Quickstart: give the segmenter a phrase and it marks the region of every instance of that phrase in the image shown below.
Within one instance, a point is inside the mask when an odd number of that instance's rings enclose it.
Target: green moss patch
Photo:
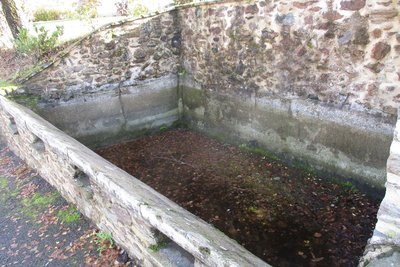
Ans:
[[[8,181],[5,177],[0,176],[0,189],[8,189],[9,182]]]
[[[78,221],[81,217],[81,213],[73,206],[69,206],[68,208],[59,210],[57,214],[57,218],[61,221],[65,223],[72,223]]]
[[[39,214],[43,212],[48,206],[54,203],[58,200],[60,196],[57,192],[53,193],[49,193],[44,195],[39,193],[35,193],[30,197],[23,198],[21,202],[23,206],[20,211],[26,216],[31,218],[35,218],[39,216]]]
[[[34,111],[36,111],[40,98],[39,96],[26,94],[8,94],[6,97],[11,100],[28,108]]]
[[[0,92],[3,96],[4,95],[8,94],[14,91],[17,87],[17,85],[9,82],[0,80]]]
[[[247,145],[248,144],[242,144],[238,146],[240,149],[247,152],[256,154],[267,158],[274,161],[280,161],[280,159],[272,153],[266,150],[259,147]]]

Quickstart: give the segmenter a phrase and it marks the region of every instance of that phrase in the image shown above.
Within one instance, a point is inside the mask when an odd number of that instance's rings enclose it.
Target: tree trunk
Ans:
[[[14,44],[13,41],[13,37],[10,29],[3,13],[2,9],[0,7],[0,50],[5,49],[7,50],[12,48]]]
[[[7,23],[11,31],[14,38],[17,38],[19,33],[20,28],[24,27],[23,26],[19,11],[17,7],[16,2],[15,0],[0,0],[2,7],[3,12],[5,16]]]

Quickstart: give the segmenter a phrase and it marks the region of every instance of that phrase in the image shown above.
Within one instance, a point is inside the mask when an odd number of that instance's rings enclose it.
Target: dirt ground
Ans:
[[[356,266],[376,222],[376,215],[379,203],[356,189],[351,183],[328,180],[303,169],[289,167],[281,162],[248,152],[251,148],[244,146],[240,148],[222,143],[186,129],[175,129],[133,141],[97,150],[99,154],[146,183],[164,195],[216,227],[232,238],[236,240],[250,251],[274,266]]]
[[[25,267],[52,266],[137,266],[135,262],[127,257],[115,244],[110,244],[111,240],[106,233],[100,232],[71,205],[64,200],[53,187],[40,177],[35,171],[30,168],[4,145],[0,143],[0,266],[21,266]]]

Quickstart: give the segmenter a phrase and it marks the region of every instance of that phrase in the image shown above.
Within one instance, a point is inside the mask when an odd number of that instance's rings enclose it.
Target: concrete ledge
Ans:
[[[101,146],[125,140],[125,139],[134,137],[136,133],[151,130],[162,125],[170,125],[175,121],[179,119],[179,113],[177,107],[178,96],[177,91],[177,79],[175,75],[168,75],[155,79],[151,79],[144,82],[123,86],[116,85],[112,91],[108,90],[91,95],[87,95],[78,97],[65,102],[60,102],[56,104],[41,104],[39,113],[47,120],[71,136],[78,139],[90,147]]]
[[[115,240],[130,253],[142,259],[144,266],[178,266],[171,259],[161,252],[153,252],[148,248],[152,244],[157,245],[157,232],[161,233],[177,244],[181,248],[194,257],[194,264],[209,266],[270,266],[253,255],[236,242],[197,217],[190,213],[138,180],[99,156],[31,111],[0,96],[0,125],[11,149],[42,175],[50,183],[57,188],[66,199],[73,203],[102,230],[111,232]]]
[[[325,105],[322,105],[311,100],[262,98],[236,95],[223,95],[216,92],[205,92],[188,79],[181,82],[183,94],[183,116],[192,127],[205,133],[236,143],[251,141],[289,161],[298,161],[308,164],[321,171],[354,179],[361,184],[368,184],[373,187],[383,189],[386,181],[386,162],[389,155],[389,149],[393,136],[393,122],[386,118]]]

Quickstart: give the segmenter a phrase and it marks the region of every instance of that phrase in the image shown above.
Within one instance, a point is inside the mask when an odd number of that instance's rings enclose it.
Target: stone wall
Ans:
[[[393,141],[391,145],[389,158],[387,162],[387,171],[386,194],[380,206],[378,213],[378,221],[375,228],[374,233],[367,246],[364,256],[361,261],[360,266],[397,266],[400,261],[400,186],[400,115],[396,125]]]
[[[64,55],[59,60],[24,83],[21,87],[26,93],[40,95],[44,103],[61,103],[76,99],[96,97],[111,92],[118,94],[120,89],[138,84],[142,81],[163,77],[177,72],[178,63],[179,45],[172,43],[174,38],[179,40],[179,32],[175,13],[171,12],[142,20],[135,20],[113,24],[100,29],[77,43]]]
[[[230,1],[185,8],[180,11],[182,30],[182,52],[181,59],[184,71],[180,81],[182,85],[184,116],[194,128],[221,138],[244,142],[255,143],[289,160],[298,159],[317,168],[344,176],[360,178],[374,186],[383,188],[385,180],[385,166],[388,155],[399,100],[400,46],[398,4],[392,1]]]
[[[238,94],[260,98],[264,97],[288,99],[296,98],[313,100],[339,108],[396,115],[400,94],[400,26],[398,15],[400,7],[398,1],[352,0],[303,0],[295,1],[282,0],[278,1],[228,1],[218,4],[205,5],[181,10],[183,47],[182,61],[185,69],[204,89],[222,94]]]
[[[177,98],[177,76],[179,45],[179,33],[175,13],[171,12],[143,20],[135,20],[109,26],[101,29],[80,41],[67,51],[62,54],[61,58],[42,71],[37,73],[23,84],[19,90],[39,98],[36,109],[39,113],[59,128],[89,145],[103,145],[116,139],[121,140],[134,137],[129,133],[144,131],[164,124],[169,125],[178,119]]]
[[[232,142],[261,146],[290,160],[298,159],[320,169],[345,176],[359,178],[373,186],[382,188],[386,181],[386,162],[392,140],[400,93],[399,30],[399,4],[395,1],[351,0],[313,1],[246,1],[242,0],[190,5],[139,21],[130,21],[103,29],[79,42],[63,57],[25,82],[19,91],[40,97],[36,107],[42,115],[68,133],[91,145],[107,143],[112,137],[129,138],[131,133],[171,123],[182,117],[195,129]],[[263,266],[239,247],[195,218],[122,171],[111,165],[66,135],[28,111],[1,98],[0,123],[12,148],[74,203],[102,229],[112,232],[117,241],[146,262],[160,266],[171,263],[165,255],[149,252],[148,245],[157,242],[154,229],[161,231],[189,253],[187,260],[212,266],[220,263]],[[379,213],[379,222],[362,261],[363,265],[383,255],[396,255],[399,244],[398,187],[398,131],[396,131],[388,163],[387,192]]]
[[[270,266],[246,250],[236,242],[197,217],[182,208],[143,183],[102,158],[31,111],[0,96],[0,130],[12,150],[34,168],[70,202],[75,204],[82,213],[89,218],[103,231],[111,233],[116,242],[132,255],[141,261],[141,266]],[[158,242],[165,242],[165,237],[173,240],[165,247],[161,248]],[[154,251],[153,247],[158,247],[159,251]]]
[[[297,161],[334,174],[364,180],[372,186],[383,188],[385,180],[385,167],[393,132],[400,92],[399,82],[400,64],[399,55],[400,45],[398,13],[399,5],[395,2],[355,0],[315,1],[217,1],[194,5],[188,5],[141,20],[129,21],[100,30],[81,41],[59,60],[24,83],[20,90],[40,96],[39,111],[47,119],[66,132],[90,145],[110,143],[113,138],[131,137],[131,133],[170,124],[182,117],[195,129],[232,142],[256,144],[290,161]]]

